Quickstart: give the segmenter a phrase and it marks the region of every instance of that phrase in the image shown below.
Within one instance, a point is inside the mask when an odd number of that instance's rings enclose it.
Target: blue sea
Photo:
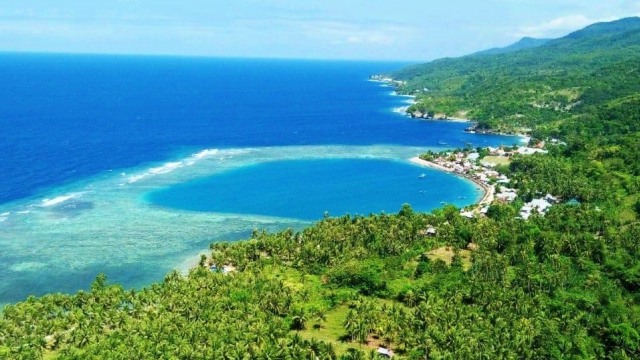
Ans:
[[[22,300],[31,294],[40,295],[49,292],[72,292],[86,288],[99,272],[105,272],[110,280],[138,288],[163,278],[172,269],[186,270],[213,241],[233,241],[247,237],[255,227],[274,231],[289,227],[301,229],[328,213],[333,216],[397,211],[403,203],[411,203],[417,210],[428,211],[446,202],[461,206],[475,202],[481,194],[475,186],[464,179],[415,166],[407,160],[428,149],[514,144],[519,138],[464,133],[465,123],[414,120],[403,115],[400,109],[412,99],[394,95],[392,88],[368,80],[369,75],[394,70],[406,63],[233,59],[22,54],[0,54],[0,271],[0,304]]]

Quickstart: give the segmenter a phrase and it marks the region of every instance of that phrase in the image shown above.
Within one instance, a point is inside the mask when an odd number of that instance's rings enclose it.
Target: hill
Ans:
[[[517,42],[508,46],[500,48],[494,48],[481,51],[475,53],[472,55],[491,55],[507,53],[514,52],[525,49],[538,47],[548,43],[552,39],[539,39],[528,37],[524,37]]]
[[[594,111],[593,107],[614,106],[623,99],[640,91],[640,18],[628,18],[612,22],[595,24],[561,38],[549,41],[537,47],[495,54],[475,54],[458,58],[443,59],[402,69],[390,75],[395,79],[405,81],[405,85],[400,88],[401,92],[417,95],[418,103],[409,110],[419,110],[424,113],[433,112],[454,115],[461,112],[478,121],[481,127],[497,130],[510,130],[535,127],[541,132],[557,135],[562,123]]]

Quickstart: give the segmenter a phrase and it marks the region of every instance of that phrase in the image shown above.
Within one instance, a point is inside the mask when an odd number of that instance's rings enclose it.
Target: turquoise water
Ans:
[[[87,288],[98,273],[105,272],[109,279],[129,287],[141,287],[162,279],[172,269],[188,270],[212,242],[244,239],[256,228],[274,231],[289,227],[300,230],[328,211],[332,215],[397,211],[404,202],[424,211],[448,202],[462,206],[474,202],[480,193],[467,181],[410,165],[406,160],[429,149],[512,144],[519,138],[463,133],[468,124],[415,120],[399,114],[398,107],[407,106],[411,99],[393,95],[392,88],[366,79],[371,74],[395,70],[403,64],[380,63],[144,57],[1,54],[0,81],[0,226],[0,304],[50,292],[72,292]]]
[[[441,172],[425,170],[401,161],[349,159],[331,159],[327,160],[302,160],[267,162],[237,169],[157,190],[149,193],[146,198],[151,204],[179,210],[257,215],[307,220],[318,220],[325,214],[336,216],[385,212],[397,212],[403,203],[410,203],[415,210],[428,211],[441,206],[444,202],[462,206],[467,205],[477,198],[477,190],[466,181]]]

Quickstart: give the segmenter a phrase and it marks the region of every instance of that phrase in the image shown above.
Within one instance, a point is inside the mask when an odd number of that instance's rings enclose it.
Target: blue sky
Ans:
[[[508,45],[524,36],[545,37],[558,37],[595,22],[640,15],[640,0],[452,0],[438,1],[416,0],[159,0],[121,0],[99,1],[75,0],[3,0],[0,6],[0,51],[19,51],[198,55],[213,56],[385,60],[428,60],[450,56],[457,56],[492,47]]]

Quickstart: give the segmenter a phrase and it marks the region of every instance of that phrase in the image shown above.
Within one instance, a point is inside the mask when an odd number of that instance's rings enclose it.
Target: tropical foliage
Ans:
[[[224,275],[199,266],[184,278],[173,272],[163,282],[139,291],[127,291],[99,276],[92,285],[91,291],[70,295],[50,295],[5,307],[0,326],[0,353],[4,358],[31,359],[53,354],[59,359],[114,358],[239,359],[360,358],[369,352],[365,344],[384,344],[404,358],[547,358],[570,357],[629,358],[640,356],[638,289],[640,285],[640,224],[620,224],[615,214],[584,203],[578,206],[562,205],[554,207],[546,216],[522,221],[494,209],[487,218],[470,220],[459,216],[457,209],[448,207],[430,214],[414,213],[407,205],[396,215],[328,218],[301,232],[285,231],[273,234],[258,232],[247,242],[212,244],[212,260],[218,264],[234,264],[238,270]],[[340,332],[327,340],[315,340],[325,335],[322,323],[329,321],[340,308],[348,309]],[[455,255],[450,263],[427,255],[430,250],[447,246]],[[459,255],[471,243],[475,244],[470,267],[466,270]],[[437,236],[427,237],[422,230],[430,226],[437,228]]]
[[[248,241],[211,244],[211,255],[201,262],[236,270],[224,273],[200,265],[184,277],[172,272],[162,282],[139,290],[127,290],[99,275],[88,290],[73,295],[51,294],[5,307],[0,318],[0,359],[376,359],[378,346],[393,349],[398,359],[592,358],[617,359],[640,358],[640,155],[637,38],[638,31],[629,29],[639,21],[631,19],[607,26],[599,25],[535,48],[542,58],[534,61],[532,50],[436,62],[401,73],[414,74],[407,87],[428,85],[434,91],[419,104],[448,103],[453,109],[465,105],[482,119],[500,124],[527,124],[541,138],[552,135],[563,139],[546,154],[514,158],[499,170],[509,175],[521,198],[510,204],[492,204],[485,217],[470,219],[460,217],[459,210],[449,205],[430,214],[414,212],[407,204],[396,214],[327,218],[300,232],[289,230],[273,233],[256,230]],[[552,207],[545,216],[534,215],[525,221],[516,217],[522,202],[547,193],[560,197],[563,203]],[[606,39],[612,46],[593,52],[593,39]]]
[[[621,104],[634,99],[637,107],[637,95],[640,90],[640,62],[640,18],[628,18],[609,23],[595,24],[564,37],[519,50],[494,53],[480,53],[458,58],[437,60],[432,62],[403,69],[390,75],[405,82],[399,91],[416,95],[418,102],[408,110],[424,113],[441,113],[453,116],[463,112],[468,118],[478,120],[480,127],[503,131],[510,131],[534,127],[541,133],[558,132],[565,122],[581,121],[583,117],[590,119],[601,119],[592,115],[594,109],[605,112],[619,113],[628,107]]]

